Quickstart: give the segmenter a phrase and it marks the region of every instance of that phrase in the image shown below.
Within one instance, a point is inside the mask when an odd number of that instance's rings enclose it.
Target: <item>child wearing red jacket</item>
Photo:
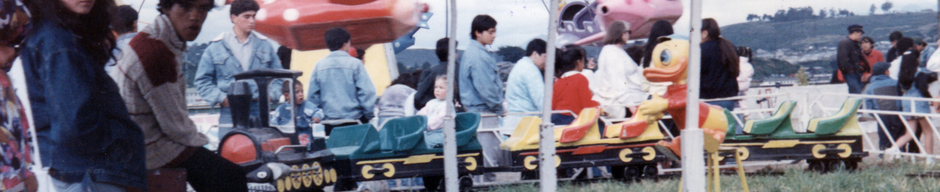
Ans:
[[[568,45],[563,48],[556,51],[556,65],[555,76],[557,79],[554,85],[552,101],[552,109],[557,110],[569,110],[578,113],[585,108],[599,106],[598,102],[591,100],[593,94],[589,88],[589,83],[587,78],[580,73],[586,62],[586,54],[584,49],[576,45]],[[551,123],[558,125],[566,125],[571,123],[576,118],[569,114],[552,114]]]

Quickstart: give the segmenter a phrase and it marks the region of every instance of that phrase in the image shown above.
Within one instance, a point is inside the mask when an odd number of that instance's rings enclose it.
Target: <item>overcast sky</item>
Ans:
[[[469,31],[471,19],[478,14],[488,14],[497,20],[497,37],[494,43],[494,47],[509,46],[517,46],[524,47],[527,42],[536,37],[547,38],[548,24],[548,12],[543,2],[547,4],[550,0],[458,0],[457,5],[457,41],[466,42],[470,41]],[[878,7],[876,14],[882,14],[880,7],[886,0],[703,0],[703,18],[715,18],[721,26],[745,22],[748,14],[768,14],[773,15],[777,10],[792,7],[802,7],[811,6],[815,12],[822,8],[846,9],[854,12],[858,15],[867,15],[872,4]],[[417,40],[414,48],[433,48],[436,41],[441,38],[446,36],[446,3],[450,0],[418,0],[429,4],[430,10],[434,15],[429,22],[431,29],[421,29],[415,35]],[[229,17],[229,6],[225,5],[214,9],[210,12],[202,32],[194,42],[199,43],[207,42],[223,32],[230,31],[233,26]],[[938,10],[937,1],[925,0],[890,0],[894,5],[892,11],[913,11],[927,9]],[[158,14],[156,7],[158,0],[124,0],[124,3],[137,8],[144,2],[139,19],[143,22],[150,23]],[[684,5],[684,14],[674,26],[676,33],[689,32],[689,20],[690,0],[681,0]],[[217,5],[221,5],[224,0],[215,0]],[[460,43],[460,48],[466,47],[467,43]],[[581,0],[567,0],[572,2]]]

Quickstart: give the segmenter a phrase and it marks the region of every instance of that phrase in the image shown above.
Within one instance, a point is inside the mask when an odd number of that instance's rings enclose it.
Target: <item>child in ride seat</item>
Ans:
[[[302,145],[307,145],[312,138],[312,130],[311,123],[319,123],[324,116],[322,109],[318,109],[311,103],[305,100],[302,82],[293,79],[294,91],[294,102],[296,107],[290,106],[290,102],[286,102],[282,104],[276,109],[274,114],[270,121],[270,125],[281,125],[281,126],[290,124],[291,118],[291,110],[294,109],[296,117],[295,128],[297,135],[298,143]],[[290,99],[290,81],[285,81],[281,89],[285,99]]]
[[[423,115],[427,116],[428,121],[428,126],[425,133],[425,141],[428,148],[440,148],[443,143],[443,134],[442,130],[445,116],[446,116],[447,104],[445,100],[446,95],[447,83],[446,75],[441,75],[436,78],[433,92],[436,99],[429,100],[424,107],[417,112],[416,115]]]
[[[592,100],[593,94],[589,87],[588,79],[580,73],[586,62],[586,54],[584,49],[576,45],[568,45],[558,51],[555,58],[557,66],[554,74],[557,79],[554,85],[552,109],[563,110],[569,110],[579,114],[583,108],[596,107],[599,103]],[[558,125],[565,125],[569,124],[575,120],[574,116],[567,114],[552,114],[551,123]]]

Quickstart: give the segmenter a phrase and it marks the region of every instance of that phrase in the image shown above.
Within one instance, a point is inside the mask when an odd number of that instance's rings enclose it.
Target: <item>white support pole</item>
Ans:
[[[699,105],[698,106],[699,98],[701,62],[701,50],[700,45],[702,38],[701,28],[702,26],[702,18],[701,14],[702,0],[692,0],[690,8],[691,12],[690,50],[689,55],[687,87],[687,97],[685,129],[681,133],[682,165],[683,169],[682,173],[683,191],[705,191],[705,174],[703,140],[703,131],[698,127]]]
[[[448,85],[446,91],[446,96],[447,106],[444,129],[444,155],[445,177],[445,186],[447,192],[459,192],[458,178],[457,153],[455,126],[454,95],[454,89],[456,77],[454,76],[455,72],[456,48],[456,35],[455,31],[456,17],[456,0],[449,0],[451,6],[446,9],[451,10],[447,16],[450,21],[448,28],[449,33],[447,71],[447,78]],[[436,182],[434,181],[424,181],[427,182]],[[427,189],[430,191],[433,189]]]
[[[540,189],[541,192],[553,192],[557,191],[557,176],[555,164],[556,150],[554,138],[554,126],[551,122],[552,102],[554,78],[555,64],[557,29],[558,0],[548,0],[551,2],[548,8],[550,20],[548,30],[548,36],[546,50],[547,56],[544,75],[545,88],[542,119],[542,123],[540,126],[539,155]]]

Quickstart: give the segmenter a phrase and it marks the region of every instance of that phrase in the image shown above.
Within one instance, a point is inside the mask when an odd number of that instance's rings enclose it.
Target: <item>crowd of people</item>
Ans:
[[[184,168],[187,180],[196,191],[247,191],[245,173],[238,165],[203,147],[209,142],[189,117],[185,96],[186,84],[181,65],[188,43],[199,35],[208,12],[217,6],[210,0],[159,0],[159,16],[142,30],[137,32],[137,12],[129,6],[115,6],[112,1],[28,1],[25,5],[15,0],[2,0],[3,4],[2,15],[20,14],[6,10],[30,10],[31,15],[1,27],[0,59],[6,71],[22,70],[23,78],[13,80],[25,85],[21,98],[25,100],[41,156],[57,191],[124,191],[130,189],[147,189],[146,172],[166,168]],[[645,45],[628,45],[632,32],[630,22],[615,21],[606,26],[601,50],[595,64],[583,47],[576,45],[549,46],[543,39],[533,39],[527,44],[524,57],[517,61],[508,77],[504,92],[495,57],[486,48],[496,40],[497,20],[489,15],[476,15],[470,24],[470,42],[456,64],[451,83],[447,77],[448,38],[439,39],[435,52],[441,63],[432,68],[399,75],[379,98],[363,63],[364,49],[353,48],[351,34],[343,28],[332,28],[323,35],[330,54],[316,62],[306,86],[301,80],[275,81],[267,91],[250,82],[250,118],[257,118],[261,112],[258,98],[260,91],[292,100],[275,108],[270,125],[295,125],[302,141],[311,139],[313,125],[322,126],[328,136],[333,128],[351,124],[319,124],[323,121],[348,119],[375,123],[378,130],[390,119],[416,115],[426,116],[425,143],[429,148],[442,148],[444,119],[448,110],[505,116],[499,128],[503,134],[511,134],[522,117],[542,111],[547,103],[554,109],[577,113],[586,108],[600,107],[607,118],[630,118],[643,100],[662,94],[669,84],[648,81],[643,75],[644,69],[651,67],[653,51],[660,38],[674,34],[668,21],[655,21]],[[937,73],[940,69],[940,55],[922,39],[905,37],[899,31],[889,35],[893,47],[884,54],[874,49],[875,40],[865,35],[862,25],[850,25],[847,37],[838,43],[838,78],[846,82],[850,93],[932,99],[940,90]],[[236,73],[264,68],[283,69],[285,64],[265,37],[253,31],[259,6],[255,0],[233,0],[229,15],[234,27],[211,41],[199,61],[194,82],[200,96],[214,106],[221,106],[219,124],[233,123],[228,95]],[[752,49],[737,46],[723,37],[716,19],[702,19],[701,67],[701,99],[734,97],[746,93],[754,73]],[[925,118],[882,115],[887,129],[879,129],[882,150],[899,153],[915,137],[923,136],[925,151],[932,153],[934,141],[931,125]],[[923,101],[912,102],[884,99],[867,99],[864,105],[872,109],[918,113],[935,113],[940,104]],[[575,120],[572,114],[552,114],[550,122],[564,126]],[[709,103],[729,110],[746,107],[736,101],[714,101]],[[545,75],[555,79],[551,101],[545,102]],[[448,85],[454,92],[453,104],[445,101]],[[544,71],[548,59],[554,59],[555,71]],[[231,130],[220,125],[219,138]],[[555,49],[555,58],[547,58],[547,49]],[[909,131],[903,128],[903,121],[915,127]],[[897,142],[892,145],[886,137],[893,137]]]

